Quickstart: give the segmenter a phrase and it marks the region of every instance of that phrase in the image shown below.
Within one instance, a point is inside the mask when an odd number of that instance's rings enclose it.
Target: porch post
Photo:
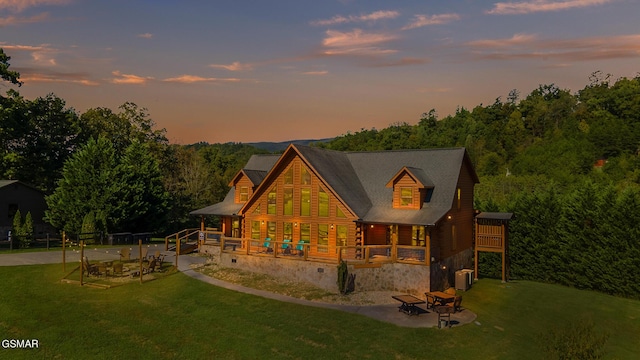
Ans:
[[[201,231],[205,231],[205,219],[204,215],[201,215],[201,224],[200,229]]]
[[[425,251],[425,264],[428,266],[432,265],[431,264],[431,244],[430,229],[426,230],[427,228],[425,227],[426,232],[425,237],[426,242],[425,243],[426,248]]]
[[[391,225],[392,231],[391,237],[392,247],[391,251],[392,261],[395,262],[397,261],[397,257],[398,251],[397,252],[398,238],[398,224],[393,224],[395,225]]]

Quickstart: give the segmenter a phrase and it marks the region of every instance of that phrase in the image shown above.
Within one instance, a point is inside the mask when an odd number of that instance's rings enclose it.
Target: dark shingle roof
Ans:
[[[10,185],[10,184],[18,182],[17,180],[0,180],[0,188]]]
[[[212,205],[190,212],[191,215],[236,215],[241,208],[243,204],[235,204],[235,188],[232,187],[222,202]]]
[[[256,186],[260,184],[270,170],[280,157],[280,155],[253,155],[242,170]],[[235,188],[232,187],[222,202],[212,205],[190,212],[191,215],[236,215],[244,204],[239,204],[235,203]]]
[[[361,219],[366,222],[371,222],[432,225],[445,215],[450,208],[455,194],[457,183],[465,153],[464,148],[446,149],[406,150],[375,152],[354,152],[348,154],[355,171],[372,204],[371,208],[366,213],[361,215]],[[393,189],[385,187],[386,183],[404,166],[421,170],[424,176],[434,187],[430,201],[419,210],[413,211],[392,208],[392,201]]]

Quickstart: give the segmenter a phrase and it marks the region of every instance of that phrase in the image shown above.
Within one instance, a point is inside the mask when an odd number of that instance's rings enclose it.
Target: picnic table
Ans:
[[[412,295],[396,295],[392,296],[392,298],[402,303],[399,307],[399,311],[403,312],[410,316],[414,314],[419,316],[420,310],[416,305],[425,303],[425,301],[416,297]]]
[[[435,298],[436,302],[441,304],[442,305],[446,304],[453,301],[455,299],[455,295],[440,291],[436,291],[435,292],[431,292],[427,293],[430,294]]]

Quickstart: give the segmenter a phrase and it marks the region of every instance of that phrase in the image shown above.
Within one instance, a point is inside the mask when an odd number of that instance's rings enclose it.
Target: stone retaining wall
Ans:
[[[471,248],[456,255],[429,266],[398,263],[348,264],[348,273],[356,275],[355,284],[355,291],[396,291],[402,293],[407,293],[422,297],[424,292],[444,289],[447,283],[453,287],[455,278],[455,271],[464,268],[470,268],[473,251]],[[290,257],[283,256],[276,258],[271,256],[249,255],[237,253],[221,252],[219,246],[208,246],[204,245],[200,252],[212,256],[222,267],[236,268],[252,272],[261,273],[297,282],[307,282],[332,292],[338,292],[337,279],[337,263],[329,262],[304,261],[294,256]],[[444,270],[441,265],[447,265]]]

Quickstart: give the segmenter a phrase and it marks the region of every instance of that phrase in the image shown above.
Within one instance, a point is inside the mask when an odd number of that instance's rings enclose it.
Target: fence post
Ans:
[[[66,272],[66,255],[65,248],[66,238],[66,234],[63,230],[62,235],[62,256],[63,268],[63,272]]]
[[[80,268],[81,272],[80,277],[80,285],[83,286],[84,265],[84,245],[82,242],[80,245],[80,249],[81,261]],[[87,269],[88,271],[88,268]]]
[[[138,253],[139,261],[140,280],[140,284],[144,283],[143,282],[143,266],[142,247],[142,239],[139,239],[139,255]]]

